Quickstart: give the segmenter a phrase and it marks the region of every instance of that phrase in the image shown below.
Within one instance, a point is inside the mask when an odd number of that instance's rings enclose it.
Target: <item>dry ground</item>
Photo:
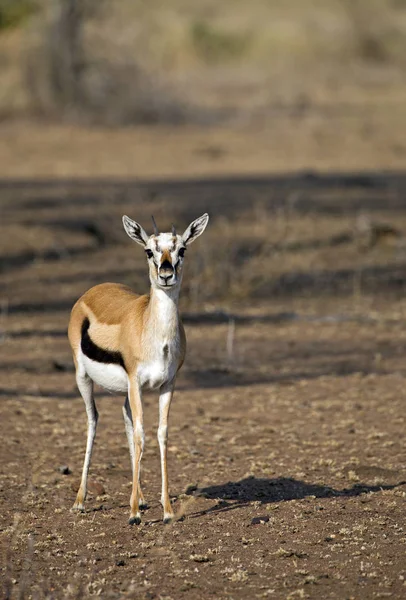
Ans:
[[[126,598],[165,599],[224,598],[327,599],[404,598],[406,594],[405,535],[405,407],[404,392],[406,338],[404,177],[374,174],[289,177],[133,183],[104,182],[2,183],[1,188],[1,387],[0,521],[2,598]],[[189,252],[182,303],[190,350],[173,404],[170,432],[170,487],[178,521],[167,527],[160,521],[156,395],[145,396],[146,450],[143,459],[144,487],[149,505],[140,528],[127,526],[130,486],[130,467],[119,400],[98,391],[100,420],[91,472],[92,484],[85,515],[70,513],[84,455],[86,422],[83,403],[75,388],[73,368],[65,333],[71,304],[87,287],[105,280],[121,281],[147,291],[145,259],[121,229],[120,218],[124,212],[146,224],[152,211],[163,228],[173,215],[179,228],[206,209],[213,216],[206,234]],[[388,235],[366,236],[355,227],[361,215],[393,229]]]

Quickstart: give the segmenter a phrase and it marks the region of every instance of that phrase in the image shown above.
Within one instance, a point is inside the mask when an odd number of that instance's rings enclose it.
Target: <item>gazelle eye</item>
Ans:
[[[186,249],[187,248],[183,247],[179,249],[178,256],[182,258],[184,257],[185,251]]]
[[[153,252],[151,250],[147,249],[145,251],[149,260],[151,258],[153,257]]]

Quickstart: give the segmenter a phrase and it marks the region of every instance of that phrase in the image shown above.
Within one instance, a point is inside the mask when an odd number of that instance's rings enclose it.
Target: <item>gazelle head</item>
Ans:
[[[182,235],[177,234],[174,225],[170,233],[160,233],[153,218],[154,234],[149,237],[140,224],[134,221],[124,214],[123,219],[124,228],[129,237],[144,247],[148,262],[151,284],[159,288],[167,290],[176,286],[180,285],[182,278],[182,272],[185,253],[188,246],[203,233],[207,225],[209,218],[207,213],[193,221],[187,228]]]

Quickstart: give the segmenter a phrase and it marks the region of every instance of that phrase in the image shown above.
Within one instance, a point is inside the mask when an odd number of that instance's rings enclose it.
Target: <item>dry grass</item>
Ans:
[[[402,265],[405,258],[406,219],[400,218],[396,223],[400,238],[377,239],[372,247],[364,244],[364,232],[357,231],[355,215],[335,218],[319,216],[316,222],[313,214],[306,215],[289,207],[288,201],[283,209],[268,211],[261,203],[234,218],[218,218],[206,232],[206,243],[199,245],[198,253],[188,267],[189,271],[186,277],[185,294],[190,306],[197,310],[202,301],[246,303],[250,299],[265,299],[269,296],[285,295],[290,287],[293,291],[307,279],[311,294],[311,279],[322,294],[324,285],[328,291],[337,280],[337,290],[346,288],[346,293],[361,294],[363,271],[373,268],[385,267],[388,263]],[[384,212],[374,215],[378,223],[393,223],[393,216]],[[339,272],[352,272],[355,266],[354,280],[339,282]]]
[[[194,218],[207,209],[212,218],[203,240],[193,246],[187,261],[182,296],[182,310],[201,312],[207,308],[258,305],[271,298],[283,300],[290,296],[298,298],[341,296],[356,308],[364,296],[381,289],[391,294],[403,289],[400,280],[406,253],[406,220],[400,211],[394,219],[393,209],[402,203],[394,182],[385,188],[357,187],[357,178],[349,192],[342,177],[342,188],[334,190],[330,183],[321,181],[304,191],[304,181],[287,180],[283,189],[270,179],[266,185],[244,184],[242,188],[231,179],[229,184],[190,183],[186,189],[184,183],[161,186],[158,191],[145,185],[137,190],[118,183],[108,186],[93,184],[40,184],[30,192],[21,185],[3,191],[5,222],[0,225],[1,248],[0,266],[3,270],[3,286],[14,291],[5,296],[14,307],[29,296],[31,304],[41,302],[41,288],[37,283],[46,280],[49,297],[62,295],[67,305],[82,294],[90,285],[109,280],[128,284],[140,292],[146,292],[148,283],[143,253],[129,247],[121,225],[121,215],[127,214],[136,219],[151,232],[150,215],[153,211],[161,230],[167,230],[173,220],[179,232]],[[234,332],[224,332],[224,352],[233,355]],[[47,275],[52,263],[53,280]],[[26,277],[20,278],[21,269],[27,270]],[[366,227],[359,228],[360,216]],[[357,198],[357,209],[353,204],[352,196]]]

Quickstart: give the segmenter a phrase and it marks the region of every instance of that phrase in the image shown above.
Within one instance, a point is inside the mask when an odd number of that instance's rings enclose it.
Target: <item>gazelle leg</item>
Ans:
[[[123,412],[125,427],[128,443],[130,454],[131,465],[133,477],[134,475],[134,431],[131,410],[128,396],[126,396],[125,402],[123,408]],[[140,482],[139,484],[139,508],[143,509],[147,508],[147,504],[144,497],[142,492]]]
[[[165,384],[160,388],[159,407],[159,424],[157,437],[159,443],[161,464],[162,484],[161,503],[163,507],[164,515],[164,523],[170,523],[174,516],[170,502],[168,486],[167,459],[168,420],[170,406],[174,390],[175,383],[173,380],[172,382]]]
[[[141,391],[137,381],[133,379],[129,386],[129,403],[132,416],[133,426],[133,440],[134,448],[133,471],[133,484],[130,502],[130,508],[131,508],[129,521],[129,525],[140,524],[141,520],[139,509],[140,499],[140,464],[144,446],[143,414],[141,396]]]
[[[77,385],[84,401],[87,414],[88,427],[87,428],[87,441],[85,457],[83,467],[81,483],[77,495],[76,500],[72,508],[74,510],[84,510],[84,504],[87,492],[87,481],[93,446],[95,437],[98,418],[98,412],[94,401],[93,390],[93,382],[85,372],[78,372],[77,370],[76,377]]]

